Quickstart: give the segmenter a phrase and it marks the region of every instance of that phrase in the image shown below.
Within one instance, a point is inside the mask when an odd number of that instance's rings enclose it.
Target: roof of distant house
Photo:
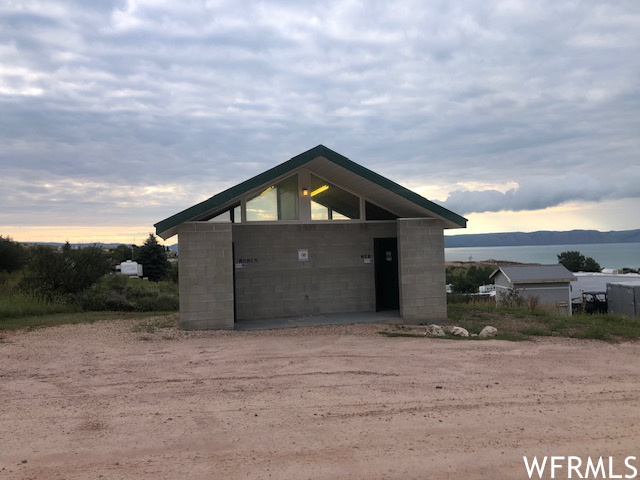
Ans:
[[[567,268],[560,264],[554,264],[552,265],[535,265],[499,266],[490,276],[491,279],[501,271],[512,284],[523,283],[551,283],[575,281],[576,277]]]

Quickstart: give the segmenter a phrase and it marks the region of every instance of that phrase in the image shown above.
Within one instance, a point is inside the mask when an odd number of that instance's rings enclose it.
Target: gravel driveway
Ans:
[[[609,344],[605,342],[548,338],[524,342],[447,340],[423,338],[387,338],[376,333],[386,326],[361,325],[250,332],[184,332],[143,322],[124,321],[56,327],[9,334],[0,341],[0,478],[15,479],[361,479],[468,479],[527,478],[522,456],[612,456],[620,466],[629,454],[640,458],[640,343]],[[556,478],[566,478],[566,471],[556,471]]]

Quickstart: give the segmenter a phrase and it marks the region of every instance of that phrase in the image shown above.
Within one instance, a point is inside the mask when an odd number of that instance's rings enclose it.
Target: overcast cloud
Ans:
[[[554,1],[275,1],[30,1],[6,0],[0,3],[0,228],[4,225],[150,225],[320,143],[461,213],[534,210],[574,202],[640,198],[640,1]]]

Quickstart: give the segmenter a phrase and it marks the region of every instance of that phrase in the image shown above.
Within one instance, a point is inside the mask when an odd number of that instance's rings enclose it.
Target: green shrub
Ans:
[[[105,306],[104,310],[115,311],[132,311],[137,310],[134,304],[128,300],[125,294],[113,291],[107,293],[105,301]]]
[[[108,272],[110,268],[109,261],[100,247],[96,246],[91,246],[79,249],[73,249],[68,243],[59,251],[48,246],[36,246],[31,251],[22,284],[23,289],[52,297],[58,294],[76,294],[86,289]]]
[[[11,272],[19,270],[26,264],[28,258],[26,249],[19,243],[15,242],[9,237],[4,237],[0,234],[0,272]]]
[[[153,298],[149,297],[141,298],[137,301],[136,308],[137,311],[175,311],[179,309],[179,301],[177,296],[161,293],[159,295]]]
[[[79,301],[84,310],[93,311],[107,310],[124,312],[133,311],[176,311],[179,307],[177,285],[170,282],[149,282],[120,275],[110,275],[103,278],[79,296]]]

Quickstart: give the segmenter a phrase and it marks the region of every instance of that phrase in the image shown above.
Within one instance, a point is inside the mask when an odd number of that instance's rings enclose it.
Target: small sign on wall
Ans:
[[[248,264],[251,263],[257,263],[258,261],[258,259],[254,257],[250,257],[246,258],[242,258],[238,259],[238,263]]]
[[[239,258],[237,262],[235,264],[235,268],[238,269],[242,269],[246,268],[248,264],[257,263],[258,259],[254,257],[249,257],[251,258]]]
[[[298,252],[298,260],[301,262],[306,262],[309,260],[309,256],[308,249],[299,249]]]

